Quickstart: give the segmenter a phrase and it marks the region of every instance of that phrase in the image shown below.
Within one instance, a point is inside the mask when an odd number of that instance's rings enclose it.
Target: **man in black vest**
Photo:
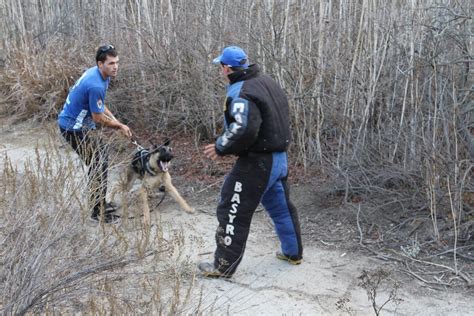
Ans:
[[[253,214],[261,201],[274,223],[281,245],[281,251],[277,252],[276,257],[292,264],[301,264],[303,252],[299,221],[296,208],[289,199],[287,151],[291,136],[289,120],[289,109],[287,97],[279,85],[270,77],[261,73],[256,64],[249,65],[246,53],[238,46],[231,46],[224,49],[221,55],[214,59],[213,63],[220,65],[222,73],[228,82],[224,114],[225,122],[225,130],[215,143],[205,146],[204,155],[213,160],[225,155],[235,155],[239,157],[231,171],[226,178],[221,191],[221,198],[217,209],[218,227],[216,233],[217,247],[213,263],[201,262],[198,267],[204,277],[231,277],[236,270],[243,256]]]

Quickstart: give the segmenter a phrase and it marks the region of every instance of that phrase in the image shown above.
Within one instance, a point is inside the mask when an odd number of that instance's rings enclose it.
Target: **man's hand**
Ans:
[[[120,122],[109,112],[109,114],[103,113],[96,113],[92,112],[92,118],[94,122],[98,123],[111,128],[118,129],[119,129],[121,133],[125,136],[131,139],[132,133],[130,129],[127,125],[126,125]]]
[[[125,136],[129,138],[133,137],[132,136],[132,133],[130,129],[127,125],[123,124],[121,124],[119,128],[122,133]]]
[[[209,144],[204,147],[204,153],[206,157],[213,160],[217,160],[219,157],[217,153],[215,148],[215,144]]]

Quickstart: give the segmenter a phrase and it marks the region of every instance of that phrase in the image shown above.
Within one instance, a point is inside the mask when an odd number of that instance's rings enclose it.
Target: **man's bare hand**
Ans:
[[[129,138],[133,137],[132,136],[132,133],[130,129],[127,125],[123,124],[121,124],[119,128],[123,135]]]
[[[215,144],[209,144],[204,147],[204,153],[206,157],[213,160],[217,160],[219,157],[217,153],[215,148]]]

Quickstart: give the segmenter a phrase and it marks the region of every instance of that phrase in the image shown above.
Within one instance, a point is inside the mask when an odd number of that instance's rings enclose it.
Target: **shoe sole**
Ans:
[[[108,213],[113,213],[117,211],[118,209],[118,207],[117,206],[113,206],[109,205],[109,206],[105,208],[104,212],[107,214]]]
[[[118,218],[111,221],[104,221],[104,224],[115,224],[120,222],[121,220],[119,216]],[[99,219],[89,218],[90,222],[95,223],[101,223],[101,221]]]
[[[118,210],[114,208],[107,208],[109,209],[105,209],[104,214],[111,214],[116,212]]]
[[[232,277],[232,275],[227,275],[219,273],[213,273],[205,272],[201,272],[203,277],[214,278],[224,278],[228,279]]]
[[[280,260],[285,261],[293,265],[298,265],[302,263],[302,259],[294,260],[291,259],[281,254],[277,254],[276,257]]]

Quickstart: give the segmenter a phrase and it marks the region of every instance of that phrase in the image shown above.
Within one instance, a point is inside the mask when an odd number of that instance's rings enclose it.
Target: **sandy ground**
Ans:
[[[270,219],[264,212],[256,213],[253,221],[245,255],[239,269],[230,281],[222,280],[212,280],[201,278],[196,286],[203,287],[207,305],[214,304],[214,309],[218,314],[225,313],[232,315],[374,315],[365,290],[358,286],[359,281],[358,277],[364,269],[369,271],[384,264],[380,261],[355,253],[348,253],[335,250],[324,250],[316,245],[305,244],[304,261],[300,266],[293,266],[276,259],[274,254],[279,248],[279,242],[274,233]],[[467,295],[456,293],[432,291],[421,287],[418,282],[410,281],[401,285],[398,296],[403,300],[398,306],[389,303],[380,314],[401,315],[474,315],[474,304]],[[206,214],[214,211],[214,203],[203,209],[207,213],[199,213],[192,218],[177,209],[173,202],[168,200],[162,212],[162,220],[184,227],[189,241],[187,247],[189,255],[197,261],[213,258],[208,252],[214,251],[214,232],[217,222],[214,215]],[[382,289],[378,295],[377,302],[384,302],[388,295],[388,289]],[[343,300],[347,302],[344,308],[337,309],[337,303]],[[196,236],[201,236],[203,241],[192,243]]]
[[[198,278],[195,287],[201,291],[203,300],[201,305],[206,313],[219,315],[223,314],[236,315],[375,315],[365,290],[358,286],[360,273],[364,270],[373,270],[385,263],[363,255],[359,252],[348,253],[335,248],[323,247],[317,243],[305,243],[304,262],[298,266],[293,266],[276,259],[274,254],[279,248],[279,244],[268,216],[263,212],[257,212],[253,221],[245,255],[238,270],[232,279],[228,280]],[[193,207],[199,210],[195,215],[185,214],[168,196],[160,207],[159,211],[152,213],[152,221],[160,217],[161,221],[173,227],[182,227],[185,238],[185,254],[193,261],[211,260],[214,249],[214,232],[218,222],[214,215],[217,198],[216,189],[192,193],[192,184],[185,184],[177,178],[176,185]],[[410,278],[395,275],[395,279],[402,284],[397,296],[403,300],[398,306],[389,302],[384,308],[381,314],[396,315],[474,315],[474,303],[469,294],[449,289],[445,290],[433,290]],[[2,126],[1,131],[0,153],[9,157],[20,168],[27,158],[33,156],[35,145],[47,142],[47,134],[40,128],[34,129]],[[382,303],[387,297],[390,289],[378,289],[377,302]],[[197,297],[192,299],[198,304]],[[294,201],[297,206],[300,201]],[[342,308],[340,302],[345,302]]]

